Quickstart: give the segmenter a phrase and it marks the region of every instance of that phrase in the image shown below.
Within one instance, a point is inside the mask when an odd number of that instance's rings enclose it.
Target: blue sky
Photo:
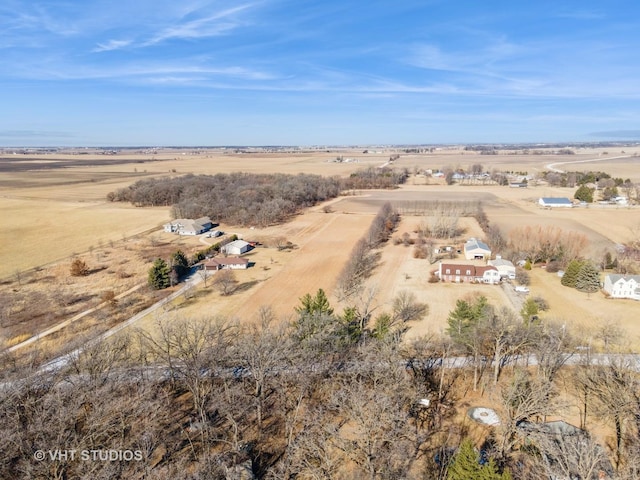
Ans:
[[[226,0],[3,0],[0,6],[0,95],[3,114],[0,118],[0,146],[71,145],[324,145],[590,141],[640,139],[640,4],[635,1],[472,1]]]

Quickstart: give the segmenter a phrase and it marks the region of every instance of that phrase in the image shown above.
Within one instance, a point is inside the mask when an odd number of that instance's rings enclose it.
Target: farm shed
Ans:
[[[564,197],[541,197],[538,202],[541,207],[548,208],[571,208],[573,205],[572,201],[568,198]]]
[[[240,255],[247,252],[251,250],[251,246],[248,242],[241,240],[236,240],[225,245],[221,248],[221,252],[230,255]]]
[[[482,259],[489,258],[491,255],[491,250],[488,245],[481,241],[474,238],[471,238],[465,243],[464,248],[465,257],[467,260]]]

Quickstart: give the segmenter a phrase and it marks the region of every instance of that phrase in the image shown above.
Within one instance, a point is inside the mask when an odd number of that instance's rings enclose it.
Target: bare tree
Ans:
[[[262,308],[259,314],[258,322],[244,327],[240,336],[235,355],[240,365],[245,368],[251,385],[251,389],[255,407],[257,427],[260,433],[262,431],[264,406],[265,399],[271,394],[274,387],[274,376],[288,364],[289,355],[291,351],[287,333],[287,325],[274,325],[275,319],[271,310],[267,308]]]
[[[499,429],[500,437],[497,447],[501,458],[506,458],[518,441],[517,436],[517,426],[521,421],[550,413],[551,409],[551,384],[540,378],[533,378],[524,370],[516,370],[513,379],[500,389],[500,401],[503,413]]]
[[[221,294],[225,296],[230,295],[234,292],[238,283],[235,274],[232,270],[226,269],[217,272],[212,283],[220,290]]]
[[[610,465],[602,446],[595,442],[587,432],[568,425],[562,424],[556,427],[545,424],[527,423],[526,428],[526,440],[532,443],[539,449],[541,456],[540,464],[550,478],[559,478],[593,480],[600,479],[599,472],[610,470]]]
[[[428,313],[428,305],[423,303],[418,302],[414,293],[402,290],[394,297],[392,306],[393,314],[393,320],[398,321],[402,323],[420,319]]]

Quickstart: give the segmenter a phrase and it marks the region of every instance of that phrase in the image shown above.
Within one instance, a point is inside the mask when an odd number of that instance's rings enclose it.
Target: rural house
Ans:
[[[464,248],[465,257],[467,260],[482,259],[489,258],[491,255],[491,251],[487,244],[474,238],[471,238],[465,243]]]
[[[541,207],[548,208],[570,208],[574,206],[572,202],[569,198],[563,197],[541,197],[538,202]]]
[[[502,280],[499,272],[494,266],[480,266],[460,264],[444,264],[440,261],[438,272],[438,276],[441,281],[456,282],[498,284]]]
[[[168,223],[163,226],[165,232],[172,233],[176,233],[180,235],[197,235],[211,229],[213,225],[209,217],[202,217],[194,220],[190,219],[177,219]]]
[[[228,255],[240,255],[247,252],[251,250],[251,246],[248,242],[241,240],[236,240],[225,245],[221,248],[221,252]]]
[[[495,260],[489,260],[487,265],[493,266],[497,269],[503,279],[505,277],[512,279],[515,279],[516,268],[512,262],[508,260],[503,259],[500,255],[497,255]]]
[[[230,257],[228,258],[215,258],[211,259],[204,263],[204,270],[213,270],[215,271],[223,269],[248,269],[249,262],[246,258]]]
[[[626,298],[640,300],[640,275],[632,275],[610,274],[605,277],[603,290],[612,298]]]

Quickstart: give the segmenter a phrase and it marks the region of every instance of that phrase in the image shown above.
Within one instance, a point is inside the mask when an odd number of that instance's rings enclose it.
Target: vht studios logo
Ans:
[[[35,460],[40,461],[73,461],[77,460],[86,461],[139,461],[143,460],[142,452],[138,450],[117,450],[109,449],[105,450],[99,449],[86,450],[66,449],[56,449],[52,450],[37,450],[33,455]]]

